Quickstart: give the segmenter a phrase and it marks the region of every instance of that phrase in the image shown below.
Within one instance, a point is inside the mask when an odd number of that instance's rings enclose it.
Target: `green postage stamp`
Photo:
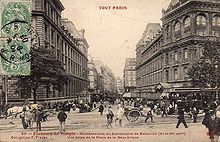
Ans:
[[[1,0],[0,5],[1,10],[0,11],[1,20],[0,24],[1,28],[0,47],[0,70],[1,74],[6,75],[29,75],[30,73],[30,58],[31,36],[31,1],[29,0]]]

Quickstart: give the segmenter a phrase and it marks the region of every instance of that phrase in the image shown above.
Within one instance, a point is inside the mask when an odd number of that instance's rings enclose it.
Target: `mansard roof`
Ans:
[[[146,28],[139,42],[138,43],[138,44],[142,44],[146,42],[150,42],[153,38],[154,40],[154,38],[161,30],[161,28],[160,23],[149,23],[146,27]]]
[[[180,2],[180,0],[171,0],[170,4],[168,5],[170,6],[174,6]]]

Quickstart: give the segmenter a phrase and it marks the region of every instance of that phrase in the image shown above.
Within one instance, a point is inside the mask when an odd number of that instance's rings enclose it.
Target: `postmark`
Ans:
[[[1,73],[7,75],[29,75],[30,73],[30,48],[32,44],[32,43],[37,40],[34,40],[33,35],[34,31],[31,25],[31,2],[29,1],[8,1],[3,0],[5,1],[1,1],[1,36],[0,45],[1,69]]]

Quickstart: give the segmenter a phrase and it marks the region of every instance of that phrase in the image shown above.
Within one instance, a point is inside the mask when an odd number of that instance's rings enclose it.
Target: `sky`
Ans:
[[[135,57],[135,51],[136,45],[140,39],[148,23],[161,23],[162,12],[162,8],[166,6],[169,2],[169,0],[61,0],[65,8],[62,14],[63,18],[68,18],[68,20],[72,21],[78,30],[85,29],[85,37],[89,45],[89,53],[94,59],[101,60],[105,64],[110,67],[113,72],[116,76],[122,77],[123,73],[123,69],[125,64],[125,58]],[[118,6],[127,7],[126,9],[113,9],[114,6]],[[100,9],[100,6],[110,7],[110,9]]]

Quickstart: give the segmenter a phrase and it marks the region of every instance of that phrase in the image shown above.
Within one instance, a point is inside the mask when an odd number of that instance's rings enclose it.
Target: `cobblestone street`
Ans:
[[[3,142],[9,141],[14,142],[25,141],[36,140],[49,142],[50,141],[120,141],[126,140],[129,141],[150,141],[167,142],[171,141],[186,142],[205,142],[209,141],[207,134],[207,130],[201,123],[202,117],[199,118],[199,122],[195,124],[191,123],[190,119],[186,117],[188,122],[189,128],[185,129],[183,125],[180,125],[179,129],[174,128],[177,120],[175,116],[169,116],[166,118],[162,118],[159,116],[154,117],[154,123],[149,122],[144,124],[144,118],[141,118],[138,122],[132,123],[127,121],[124,116],[123,121],[122,127],[115,126],[114,123],[112,128],[108,129],[106,126],[106,115],[104,114],[101,116],[96,109],[95,111],[88,113],[69,112],[68,117],[66,124],[66,130],[62,135],[59,131],[59,124],[55,114],[47,119],[49,120],[42,123],[42,131],[37,133],[35,129],[36,128],[23,130],[20,119],[14,119],[13,121],[16,125],[8,125],[10,119],[1,119],[0,122],[0,141]],[[115,111],[115,108],[112,109]]]

